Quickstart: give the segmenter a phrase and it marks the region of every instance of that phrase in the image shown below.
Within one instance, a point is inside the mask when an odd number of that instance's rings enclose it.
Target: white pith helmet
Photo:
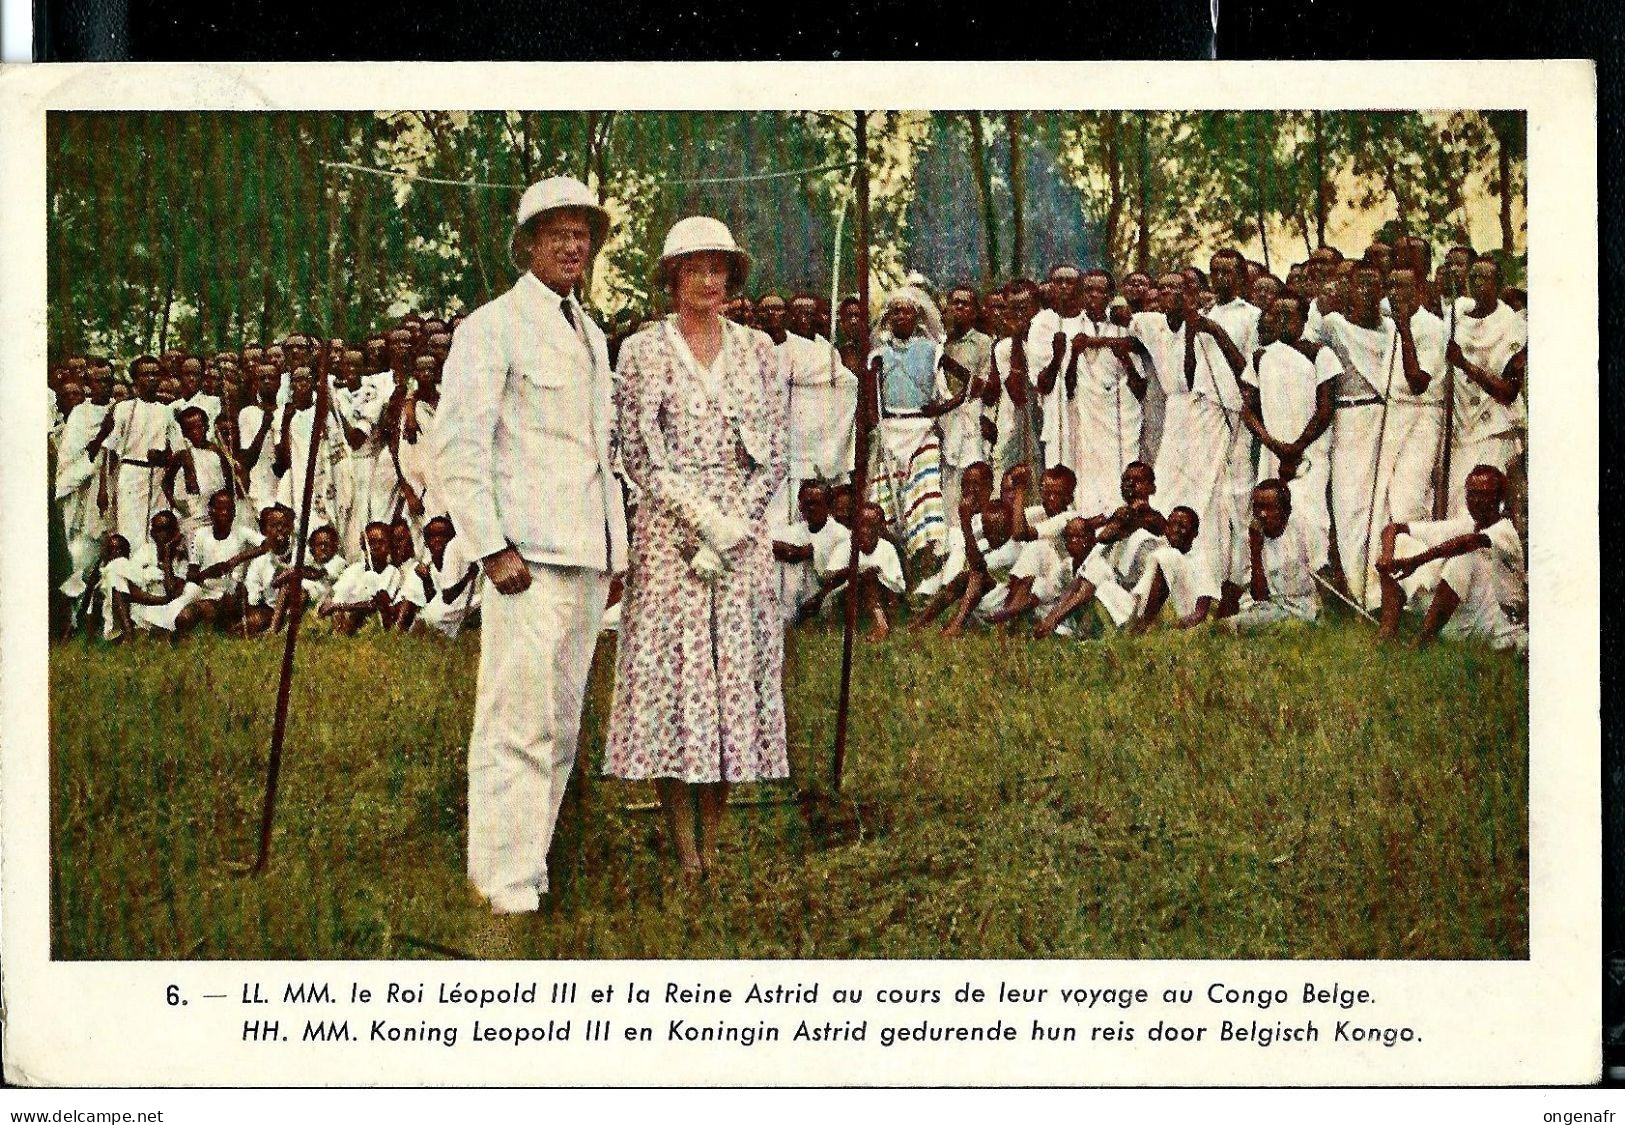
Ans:
[[[567,176],[556,176],[533,183],[523,194],[517,209],[513,235],[515,262],[523,269],[527,264],[518,253],[517,242],[525,225],[546,212],[564,210],[581,212],[588,221],[594,253],[601,248],[607,237],[610,221],[609,215],[591,189],[577,179]]]
[[[728,227],[719,220],[706,216],[690,216],[675,223],[666,236],[657,273],[662,284],[669,284],[671,279],[670,266],[675,260],[688,255],[707,251],[723,253],[729,258],[729,285],[731,290],[741,289],[749,272],[750,258],[737,244]]]

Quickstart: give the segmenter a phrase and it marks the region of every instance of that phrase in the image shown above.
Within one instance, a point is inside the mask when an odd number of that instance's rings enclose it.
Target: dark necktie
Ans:
[[[561,300],[560,309],[564,318],[574,331],[577,327],[577,323],[569,303],[568,299]]]

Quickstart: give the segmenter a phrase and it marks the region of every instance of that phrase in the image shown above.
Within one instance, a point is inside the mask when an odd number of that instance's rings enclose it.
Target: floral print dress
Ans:
[[[709,370],[695,361],[671,317],[627,339],[621,350],[616,401],[622,456],[627,475],[637,490],[619,640],[614,700],[607,733],[605,773],[625,779],[674,778],[693,783],[748,781],[788,777],[782,681],[783,639],[766,507],[787,473],[785,389],[776,353],[767,335],[725,321],[722,348]],[[717,513],[746,520],[751,533],[723,557],[730,568],[712,584],[695,573],[689,563],[701,543],[698,527]]]

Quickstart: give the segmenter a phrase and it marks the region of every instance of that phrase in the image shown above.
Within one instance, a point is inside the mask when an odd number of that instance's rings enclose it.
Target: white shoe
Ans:
[[[540,895],[533,889],[523,891],[517,891],[489,897],[488,899],[492,912],[499,915],[519,914],[536,912],[540,907]]]

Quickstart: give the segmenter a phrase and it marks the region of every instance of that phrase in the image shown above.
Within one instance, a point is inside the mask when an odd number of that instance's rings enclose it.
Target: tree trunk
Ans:
[[[1250,117],[1250,138],[1254,165],[1255,219],[1266,272],[1272,272],[1267,226],[1267,210],[1265,198],[1265,185],[1267,170],[1263,144],[1260,134],[1262,122],[1257,115]]]
[[[1138,236],[1136,252],[1136,269],[1143,273],[1149,273],[1151,266],[1151,220],[1150,216],[1151,164],[1149,134],[1149,114],[1142,114],[1139,119],[1139,193]]]
[[[1498,172],[1499,210],[1501,237],[1501,247],[1504,253],[1511,254],[1514,250],[1514,235],[1512,213],[1511,155],[1506,141],[1498,136],[1497,140],[1498,156]]]
[[[599,197],[603,199],[610,169],[608,152],[611,133],[615,117],[614,111],[608,111],[595,122],[590,140],[589,164],[597,181],[592,185]],[[582,282],[582,291],[584,298],[591,293],[596,255],[588,259]]]
[[[178,268],[178,262],[171,258],[171,272],[166,287],[160,322],[157,331],[156,343],[152,350],[154,354],[161,353],[167,346],[167,340],[175,293],[175,272]]]
[[[1327,187],[1324,166],[1324,143],[1322,111],[1312,111],[1314,167],[1316,191],[1316,247],[1325,246],[1328,202],[1327,197]]]
[[[1103,251],[1104,264],[1111,269],[1116,269],[1120,239],[1119,234],[1124,203],[1123,173],[1120,146],[1120,115],[1116,112],[1106,112],[1101,119],[1102,138],[1105,155],[1108,187],[1108,199],[1104,225],[1105,229]]]
[[[1025,259],[1024,214],[1025,201],[1024,174],[1021,129],[1021,115],[1018,111],[1006,112],[1006,122],[1009,145],[1009,179],[1012,198],[1012,234],[1011,277],[1022,276]]]
[[[997,220],[989,168],[987,164],[982,117],[980,111],[967,111],[964,118],[969,136],[972,172],[982,213],[984,238],[985,266],[983,280],[989,281],[998,271],[998,252]]]
[[[583,155],[583,161],[580,174],[580,178],[584,183],[590,179],[597,131],[597,111],[585,111],[587,141]]]

